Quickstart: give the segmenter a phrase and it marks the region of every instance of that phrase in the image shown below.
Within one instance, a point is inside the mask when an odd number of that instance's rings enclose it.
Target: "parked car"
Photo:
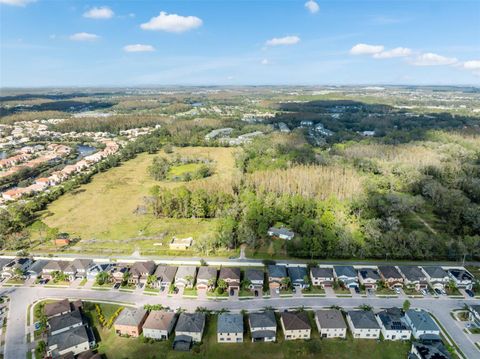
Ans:
[[[357,287],[355,287],[355,292],[358,294],[360,294],[360,289]]]
[[[116,290],[120,288],[120,283],[116,283],[113,288]]]
[[[442,293],[440,289],[436,288],[434,290],[437,295],[442,295]]]
[[[465,291],[469,297],[474,297],[475,295],[475,294],[472,290],[466,289]]]
[[[400,294],[401,293],[400,288],[396,288],[394,289],[396,294]]]
[[[427,293],[426,289],[421,289],[421,293],[425,296],[427,295]]]

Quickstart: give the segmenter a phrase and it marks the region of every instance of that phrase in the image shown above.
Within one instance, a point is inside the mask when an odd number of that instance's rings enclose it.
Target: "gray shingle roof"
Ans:
[[[424,266],[423,269],[431,278],[441,278],[448,277],[448,273],[440,267],[438,266]]]
[[[286,277],[287,275],[287,271],[285,266],[275,265],[269,265],[268,268],[268,274],[270,277],[281,278]]]
[[[380,329],[379,325],[377,321],[373,312],[372,311],[355,310],[347,312],[353,324],[356,329]]]
[[[152,274],[155,270],[156,264],[152,261],[138,261],[140,262],[135,262],[132,266],[130,270],[132,276],[137,276],[148,275]]]
[[[71,311],[71,307],[70,303],[68,299],[64,299],[64,300],[57,301],[52,303],[49,303],[45,304],[44,311],[46,316],[49,317],[57,315],[61,313],[69,312]]]
[[[396,279],[402,279],[403,277],[395,266],[391,266],[385,265],[387,266],[379,266],[378,268],[383,277],[387,279],[391,278]]]
[[[276,322],[275,315],[273,311],[264,311],[266,312],[258,313],[253,313],[249,314],[249,320],[251,328],[272,327],[276,327]]]
[[[42,271],[44,267],[45,267],[48,262],[48,260],[37,260],[32,264],[28,270],[28,272],[37,274],[38,276]]]
[[[302,282],[304,281],[304,277],[307,276],[307,271],[306,267],[303,267],[298,266],[294,267],[288,267],[288,274],[291,279],[293,285],[294,282]]]
[[[197,268],[194,266],[179,266],[175,278],[175,280],[177,280],[181,278],[185,278],[188,276],[193,276],[191,277],[195,278]]]
[[[429,313],[423,310],[417,310],[409,309],[405,314],[409,319],[412,325],[412,327],[418,331],[439,331],[438,327],[429,314]]]
[[[408,325],[404,321],[404,315],[401,309],[397,308],[389,308],[382,311],[377,314],[384,327],[388,330],[405,330],[409,329]]]
[[[74,311],[69,313],[54,317],[48,320],[48,324],[51,332],[54,332],[63,329],[67,328],[74,325],[83,323],[83,319],[80,311]]]
[[[240,281],[240,268],[232,267],[223,267],[220,269],[219,278],[222,279],[232,279],[238,281]]]
[[[270,227],[268,231],[269,232],[276,236],[280,236],[280,235],[289,237],[293,237],[294,236],[294,232],[291,231],[286,228],[282,227],[280,228],[274,227]]]
[[[81,326],[71,330],[48,337],[48,345],[49,347],[57,345],[57,350],[60,351],[76,346],[89,341],[89,336],[87,330],[85,326]]]
[[[12,262],[14,260],[11,258],[0,258],[0,270],[5,266]]]
[[[177,272],[177,267],[175,266],[159,265],[156,270],[155,272],[155,276],[159,279],[164,282],[173,282],[176,274]]]
[[[243,316],[240,314],[231,314],[225,313],[218,316],[217,325],[217,333],[243,333]]]
[[[377,271],[373,269],[369,268],[363,268],[358,271],[361,277],[365,279],[370,278],[370,279],[379,280],[380,278],[380,277]]]
[[[92,264],[94,262],[90,259],[74,259],[74,260],[70,262],[66,268],[65,267],[64,271],[69,272],[86,271]]]
[[[400,270],[406,278],[410,281],[417,281],[426,280],[425,274],[423,273],[419,267],[413,266],[400,266],[399,268]]]
[[[283,312],[280,314],[285,330],[307,330],[311,329],[310,322],[306,312],[297,312],[299,313],[291,312]]]
[[[259,269],[247,269],[245,272],[245,278],[251,281],[264,281],[264,271]]]
[[[206,317],[204,313],[197,312],[195,313],[181,313],[176,326],[176,332],[190,332],[199,333],[203,332],[203,329],[205,325],[205,319]]]
[[[347,326],[340,310],[332,309],[328,310],[322,310],[316,311],[316,317],[321,328],[331,328],[336,329],[334,328],[342,329],[347,328]]]
[[[311,268],[311,273],[313,277],[318,278],[333,278],[333,268],[326,268],[315,267]]]
[[[141,308],[124,308],[118,317],[115,322],[116,325],[137,326],[141,323],[147,313],[145,309]]]
[[[357,275],[357,273],[354,267],[352,266],[334,266],[334,268],[335,272],[338,277],[342,276],[349,277],[356,277]]]
[[[197,277],[197,281],[200,280],[205,280],[216,279],[217,275],[217,269],[213,267],[205,266],[201,266],[198,271]]]

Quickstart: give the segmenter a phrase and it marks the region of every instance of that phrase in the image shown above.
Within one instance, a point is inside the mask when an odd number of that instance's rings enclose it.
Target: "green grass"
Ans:
[[[87,278],[86,278],[82,279],[82,280],[79,284],[80,287],[84,286],[87,282]]]
[[[189,173],[193,173],[199,169],[202,165],[203,164],[197,163],[191,163],[189,164],[179,165],[171,167],[166,178],[170,180],[177,176],[181,176],[186,174]]]
[[[135,212],[139,205],[143,205],[143,199],[155,184],[167,188],[174,188],[186,184],[166,181],[156,181],[148,175],[148,168],[156,155],[144,153],[118,167],[110,169],[106,172],[95,175],[91,182],[82,186],[74,191],[64,195],[52,203],[41,214],[41,218],[48,226],[57,228],[62,232],[67,232],[73,237],[79,237],[81,240],[66,251],[71,252],[115,254],[129,254],[136,250],[148,255],[186,255],[194,251],[169,251],[168,244],[173,236],[182,238],[191,236],[197,241],[215,234],[218,226],[218,219],[189,219],[156,218],[149,214],[138,216]],[[186,186],[190,188],[203,188],[208,187],[226,191],[231,190],[232,179],[237,177],[234,156],[235,148],[186,147],[177,149],[175,154],[194,156],[196,155],[212,159],[216,164],[216,173],[207,178],[188,182]],[[45,252],[58,252],[52,243],[42,241],[44,233],[31,231],[31,237],[34,243],[34,250]],[[228,251],[227,256],[233,255]]]

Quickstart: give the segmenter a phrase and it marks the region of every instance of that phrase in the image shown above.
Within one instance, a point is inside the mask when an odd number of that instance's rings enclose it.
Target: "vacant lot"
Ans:
[[[352,352],[356,359],[390,359],[405,358],[410,348],[410,343],[391,342],[387,341],[378,342],[374,340],[354,340],[350,337],[346,340],[322,340],[318,338],[318,331],[314,331],[312,341],[285,341],[281,338],[283,334],[280,329],[277,333],[278,343],[252,343],[248,333],[245,337],[245,342],[240,344],[221,344],[217,342],[216,333],[216,316],[209,316],[203,343],[195,346],[191,352],[185,353],[172,351],[172,340],[164,342],[156,342],[152,344],[145,343],[139,338],[122,338],[115,335],[113,328],[109,330],[100,328],[96,322],[95,314],[93,310],[90,315],[97,326],[100,341],[98,351],[105,355],[107,359],[114,358],[151,358],[162,359],[193,358],[205,358],[214,359],[218,358],[241,359],[277,359],[298,358],[343,359],[352,358]],[[109,304],[103,311],[108,319],[108,313],[113,313],[114,309]]]
[[[171,155],[161,153],[157,155],[144,154],[104,173],[96,175],[91,182],[53,202],[42,215],[42,219],[48,226],[57,228],[62,232],[68,232],[73,237],[79,236],[82,240],[70,249],[80,251],[90,251],[104,253],[129,253],[137,249],[144,253],[166,254],[167,249],[165,245],[173,236],[182,237],[192,236],[196,239],[211,235],[216,231],[217,220],[187,219],[157,219],[150,215],[137,214],[139,206],[143,205],[143,199],[155,184],[165,188],[173,188],[184,185],[190,188],[214,188],[218,190],[231,191],[232,180],[237,178],[234,162],[234,148],[224,148],[189,147],[176,149]],[[214,162],[214,175],[204,179],[191,181],[187,183],[177,182],[157,182],[148,175],[148,169],[154,157],[159,155],[170,156],[174,155],[208,158]],[[36,248],[42,250],[56,250],[48,243]]]

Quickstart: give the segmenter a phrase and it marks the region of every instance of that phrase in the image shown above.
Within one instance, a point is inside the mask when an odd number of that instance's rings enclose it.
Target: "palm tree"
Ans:
[[[154,286],[156,282],[157,284],[157,276],[153,274],[152,275],[148,275],[147,278],[147,286],[151,287],[152,289]]]
[[[282,286],[284,286],[287,290],[290,287],[291,281],[289,277],[285,277],[281,280]]]

